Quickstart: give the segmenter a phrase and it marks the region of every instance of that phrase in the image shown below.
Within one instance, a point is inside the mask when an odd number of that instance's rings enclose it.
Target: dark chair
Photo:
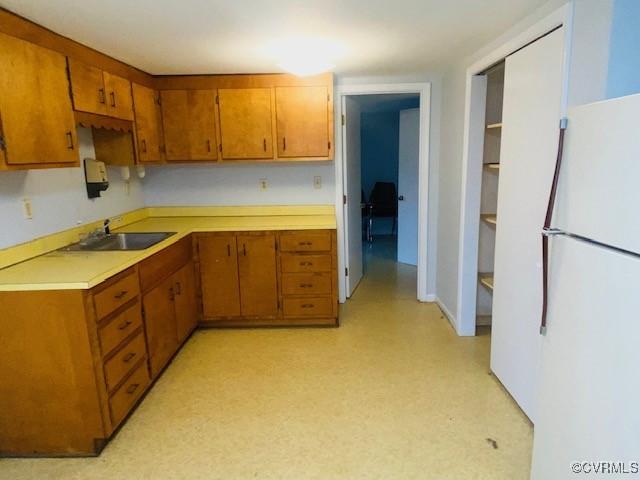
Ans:
[[[376,182],[369,197],[370,210],[369,221],[369,241],[371,241],[371,236],[373,218],[393,218],[392,231],[392,235],[396,234],[398,205],[397,193],[395,184],[390,182]]]

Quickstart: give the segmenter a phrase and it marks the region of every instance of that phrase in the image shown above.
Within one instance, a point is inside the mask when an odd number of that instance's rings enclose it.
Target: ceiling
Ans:
[[[220,0],[0,0],[0,6],[152,74],[193,73],[262,73],[283,71],[278,65],[291,49],[308,58],[322,57],[323,61],[335,65],[334,72],[342,76],[407,75],[423,73],[447,58],[466,55],[499,35],[545,2],[543,0]]]

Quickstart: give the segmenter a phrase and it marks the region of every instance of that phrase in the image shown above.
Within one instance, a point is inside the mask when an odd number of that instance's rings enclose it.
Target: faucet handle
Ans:
[[[103,230],[106,235],[109,235],[110,233],[110,224],[111,222],[109,218],[108,218],[104,220],[103,225]]]

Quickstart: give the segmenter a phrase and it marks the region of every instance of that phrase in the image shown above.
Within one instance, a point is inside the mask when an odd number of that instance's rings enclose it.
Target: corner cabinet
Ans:
[[[66,71],[66,60],[64,56],[56,52],[16,38],[0,33],[0,162],[0,169],[67,167],[76,165],[79,161],[78,143],[72,107],[68,92],[68,83]]]
[[[335,230],[306,230],[301,231],[217,233],[202,233],[196,235],[196,268],[199,274],[203,311],[203,326],[338,325],[337,274],[337,263]]]

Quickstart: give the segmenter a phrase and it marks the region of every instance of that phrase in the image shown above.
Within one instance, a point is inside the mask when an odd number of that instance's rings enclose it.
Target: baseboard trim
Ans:
[[[457,330],[456,325],[456,321],[455,317],[452,313],[446,306],[439,298],[435,297],[435,300],[434,300],[442,312],[458,335],[460,335]]]

